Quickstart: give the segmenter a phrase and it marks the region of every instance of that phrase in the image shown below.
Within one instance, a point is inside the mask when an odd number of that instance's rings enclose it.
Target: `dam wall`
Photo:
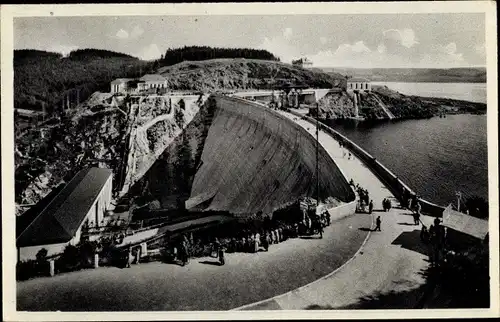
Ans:
[[[404,188],[412,194],[416,194],[414,191],[374,157],[352,141],[343,135],[324,124],[320,123],[319,125],[321,129],[328,133],[337,140],[342,141],[346,147],[350,150],[372,170],[388,187],[394,195],[400,200],[402,200]],[[422,207],[422,213],[436,217],[441,217],[445,207],[435,204],[423,199],[419,199]],[[290,113],[298,117],[304,118],[313,124],[316,122],[313,118],[303,115],[294,111],[290,111]]]
[[[193,180],[190,198],[186,202],[186,209],[226,211],[239,215],[249,215],[260,211],[267,214],[297,201],[298,198],[306,196],[316,197],[316,141],[303,128],[272,110],[255,103],[232,97],[215,96],[216,111],[205,142],[199,165]],[[319,146],[319,172],[320,200],[332,197],[350,205],[355,198],[355,194],[349,185],[347,180],[322,146]]]

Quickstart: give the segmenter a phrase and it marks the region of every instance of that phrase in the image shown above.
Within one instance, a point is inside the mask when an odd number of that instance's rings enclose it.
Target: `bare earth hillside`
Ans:
[[[272,83],[273,78],[277,84],[293,80],[297,83],[306,85],[317,88],[328,88],[341,86],[344,79],[342,75],[333,73],[329,75],[318,71],[313,71],[274,61],[243,59],[215,59],[203,61],[186,61],[175,65],[160,68],[158,72],[169,78],[169,86],[174,89],[186,90],[185,89],[206,91],[210,90],[229,89],[262,88],[268,88]]]

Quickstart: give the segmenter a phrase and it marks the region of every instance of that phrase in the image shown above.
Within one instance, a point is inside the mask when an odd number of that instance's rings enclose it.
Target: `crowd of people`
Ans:
[[[368,190],[363,188],[359,184],[355,184],[352,178],[349,183],[355,190],[357,194],[358,198],[358,202],[356,207],[356,211],[364,213],[368,212],[370,214],[372,213],[374,205],[372,200],[370,199]],[[366,207],[368,207],[368,211],[366,211]]]
[[[218,257],[220,266],[225,264],[225,253],[233,253],[237,252],[252,253],[257,253],[261,251],[268,251],[271,246],[285,241],[292,238],[297,238],[304,235],[319,234],[321,239],[324,231],[323,228],[331,224],[331,218],[329,212],[325,211],[320,215],[316,215],[310,213],[303,216],[302,220],[294,221],[278,221],[269,222],[258,229],[246,227],[238,231],[232,231],[228,229],[222,230],[218,232],[207,232],[198,236],[193,236],[193,233],[185,234],[178,238],[167,243],[167,248],[169,248],[169,260],[184,265],[188,263],[190,257],[203,257],[205,256]]]

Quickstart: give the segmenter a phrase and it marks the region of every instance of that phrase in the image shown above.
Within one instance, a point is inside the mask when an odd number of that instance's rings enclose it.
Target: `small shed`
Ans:
[[[356,78],[351,78],[347,80],[347,91],[371,91],[371,81],[365,78],[355,77]]]
[[[489,228],[487,220],[478,218],[453,210],[450,204],[443,212],[443,226],[447,228],[447,239],[449,243],[459,248],[465,248],[470,245],[483,242],[488,234]]]

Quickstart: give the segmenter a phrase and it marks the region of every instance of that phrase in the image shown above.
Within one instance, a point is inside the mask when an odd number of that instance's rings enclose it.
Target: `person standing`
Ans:
[[[218,250],[218,254],[220,265],[225,265],[225,258],[224,253],[224,249],[221,245]]]
[[[420,201],[417,201],[416,208],[416,213],[418,218],[420,218],[421,212],[421,205]]]
[[[376,220],[376,226],[374,230],[375,231],[381,231],[381,220],[379,215]]]
[[[373,208],[373,200],[370,200],[369,207],[369,214],[372,214]]]
[[[267,232],[264,235],[263,233],[262,240],[262,245],[265,251],[267,252],[269,248],[269,236]]]
[[[416,211],[414,215],[414,220],[415,225],[419,225],[420,223],[420,217],[421,207],[420,202],[417,202]]]

